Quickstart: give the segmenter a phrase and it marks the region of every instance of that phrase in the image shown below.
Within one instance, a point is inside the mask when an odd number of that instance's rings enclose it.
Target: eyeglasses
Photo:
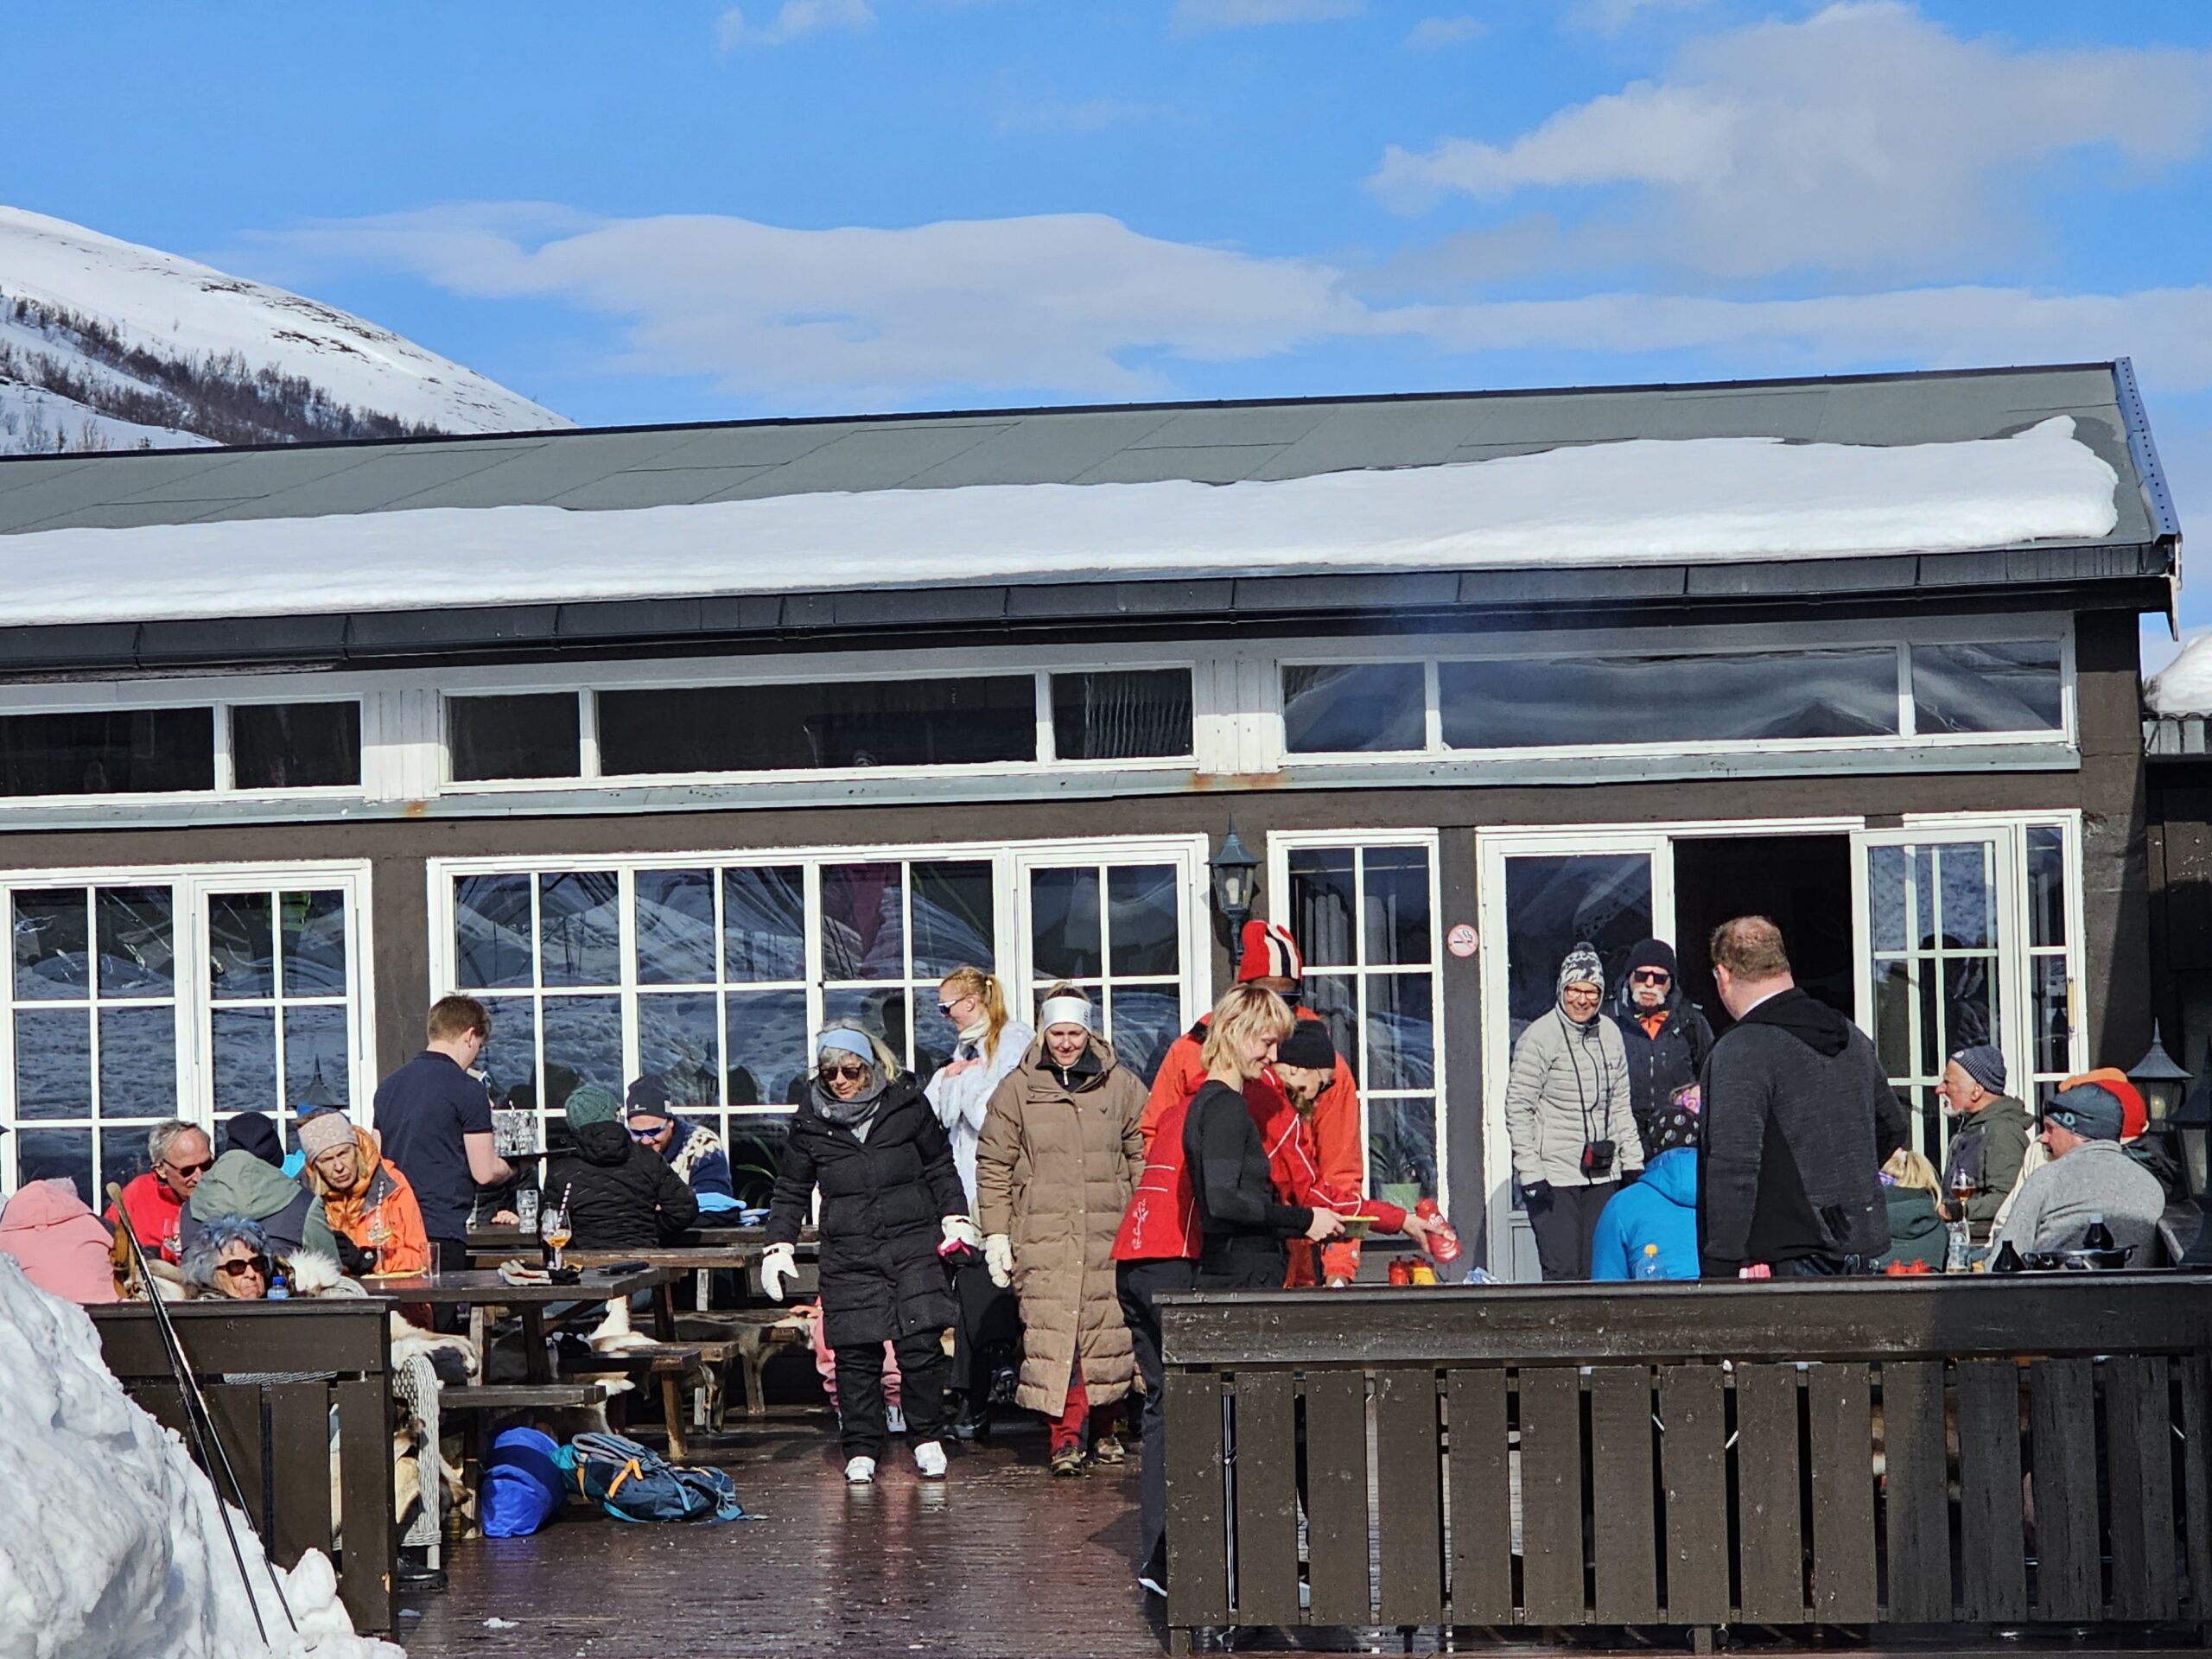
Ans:
[[[975,994],[970,993],[955,999],[949,1002],[939,1001],[938,1007],[940,1016],[950,1018],[954,1009],[976,1000]]]
[[[179,1177],[188,1178],[202,1174],[211,1168],[213,1160],[210,1159],[189,1165],[165,1163],[164,1166]]]
[[[629,1131],[631,1138],[634,1141],[642,1143],[651,1142],[658,1138],[666,1126],[663,1126],[649,1129],[641,1129],[632,1126]]]
[[[1630,976],[1632,983],[1663,986],[1671,983],[1671,975],[1662,970],[1649,969],[1633,970]]]
[[[831,1065],[826,1063],[819,1068],[819,1075],[825,1080],[840,1079],[852,1081],[864,1081],[869,1074],[869,1068],[857,1063]]]
[[[242,1277],[250,1272],[258,1273],[264,1278],[268,1276],[270,1263],[268,1256],[257,1255],[250,1257],[222,1262],[217,1264],[217,1270],[226,1276],[233,1278]]]

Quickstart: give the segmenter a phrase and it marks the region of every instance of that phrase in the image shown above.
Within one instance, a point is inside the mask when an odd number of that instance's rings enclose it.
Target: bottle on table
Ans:
[[[285,1275],[281,1272],[276,1272],[270,1277],[264,1299],[271,1300],[289,1300],[292,1294]]]
[[[1422,1198],[1416,1205],[1414,1213],[1422,1219],[1434,1224],[1429,1235],[1428,1252],[1438,1264],[1447,1266],[1460,1255],[1463,1248],[1455,1230],[1443,1217],[1439,1205],[1433,1198]]]
[[[2114,1239],[2101,1212],[2092,1213],[2084,1237],[2082,1248],[2088,1250],[2112,1250],[2116,1247]]]
[[[2024,1262],[2012,1240],[2006,1239],[2002,1243],[1987,1269],[1993,1274],[2009,1274],[2023,1273],[2025,1269]]]

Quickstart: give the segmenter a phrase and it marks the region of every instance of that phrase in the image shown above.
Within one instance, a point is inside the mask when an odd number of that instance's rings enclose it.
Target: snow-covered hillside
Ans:
[[[0,206],[0,454],[549,429],[572,423],[474,372],[360,319],[283,290],[228,276],[209,267],[41,215]]]

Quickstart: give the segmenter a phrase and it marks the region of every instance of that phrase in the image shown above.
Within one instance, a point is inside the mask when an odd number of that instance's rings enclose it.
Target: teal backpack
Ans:
[[[618,1434],[590,1433],[577,1436],[557,1453],[556,1462],[574,1490],[617,1519],[635,1522],[671,1521],[715,1523],[747,1518],[729,1477],[720,1470],[676,1465],[643,1445]]]

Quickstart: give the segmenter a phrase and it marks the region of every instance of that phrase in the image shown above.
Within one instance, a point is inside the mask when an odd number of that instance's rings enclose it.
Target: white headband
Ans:
[[[1090,1006],[1085,999],[1073,995],[1061,995],[1045,999],[1039,1008],[1040,1027],[1046,1029],[1056,1024],[1072,1024],[1091,1030]]]

